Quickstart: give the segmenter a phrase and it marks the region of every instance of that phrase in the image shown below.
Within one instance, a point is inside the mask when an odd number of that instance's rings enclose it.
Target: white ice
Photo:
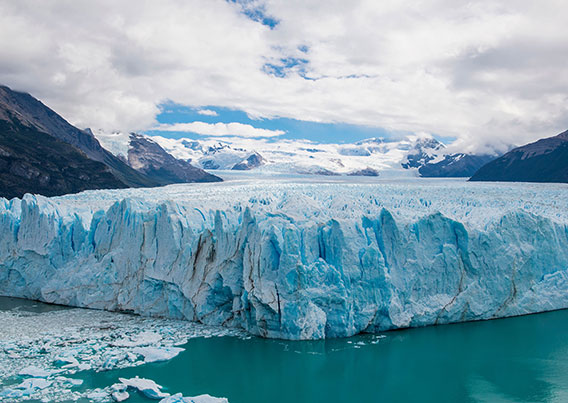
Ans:
[[[519,315],[568,307],[568,185],[471,183],[445,180],[385,181],[366,179],[359,183],[333,178],[324,183],[299,183],[297,178],[263,178],[246,176],[223,183],[175,185],[162,188],[92,191],[56,198],[33,197],[0,202],[0,293],[67,305],[138,313],[143,315],[181,319],[241,329],[260,336],[295,339],[349,336],[357,333]],[[133,339],[117,341],[140,347],[144,340]],[[107,357],[106,366],[111,368],[123,357]]]
[[[84,309],[67,309],[40,313],[22,310],[0,311],[0,396],[0,400],[8,402],[19,402],[24,400],[73,401],[90,394],[100,401],[110,401],[113,393],[124,398],[125,387],[121,383],[117,387],[78,392],[76,388],[83,383],[81,371],[90,370],[97,371],[138,366],[150,361],[170,359],[184,350],[176,345],[185,344],[190,338],[232,335],[243,337],[247,335],[225,329],[209,327],[185,321],[143,318],[138,316]]]
[[[168,394],[161,391],[162,387],[154,382],[153,380],[142,378],[137,377],[133,378],[119,378],[120,382],[130,388],[136,389],[142,393],[147,397],[153,399],[162,399],[171,396]]]
[[[185,349],[178,347],[138,347],[133,349],[132,353],[142,355],[144,358],[144,362],[147,363],[161,361],[166,361],[171,359],[177,356],[181,352]]]

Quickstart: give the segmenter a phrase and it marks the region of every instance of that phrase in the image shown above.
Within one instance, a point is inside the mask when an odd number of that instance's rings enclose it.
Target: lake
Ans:
[[[229,337],[191,339],[185,346],[186,351],[170,361],[114,371],[77,374],[85,381],[84,388],[107,386],[117,381],[118,376],[151,378],[170,391],[192,396],[203,393],[227,397],[231,403],[325,402],[329,403],[362,402],[568,402],[568,310],[513,318],[388,332],[381,337],[366,335],[346,339],[294,342],[254,338],[248,339]],[[132,396],[129,402],[149,401],[139,396]]]

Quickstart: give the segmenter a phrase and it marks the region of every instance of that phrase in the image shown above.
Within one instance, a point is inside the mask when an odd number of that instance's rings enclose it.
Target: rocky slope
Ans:
[[[489,155],[472,155],[460,153],[443,156],[445,157],[440,161],[429,162],[421,166],[418,170],[420,176],[425,177],[470,177],[476,173],[478,169],[487,163],[495,159],[496,157]]]
[[[80,151],[66,143],[42,132],[31,126],[26,126],[17,120],[6,120],[0,119],[0,195],[7,198],[21,197],[26,193],[33,193],[51,196],[78,192],[89,189],[106,188],[125,188],[125,184],[114,176],[109,168],[103,163],[89,159]]]
[[[130,134],[130,148],[128,151],[128,162],[131,167],[143,173],[150,178],[162,184],[197,182],[217,182],[222,181],[222,179],[192,165],[185,161],[177,159],[167,152],[150,138],[136,134]]]
[[[183,161],[177,160],[155,143],[140,139],[137,144],[138,155],[145,154],[136,159],[136,169],[130,166],[126,161],[103,148],[98,141],[89,130],[81,130],[71,125],[56,113],[29,94],[13,91],[7,87],[0,85],[0,197],[21,197],[25,193],[35,193],[50,196],[77,192],[89,189],[137,187],[150,187],[183,182],[196,182],[219,181],[220,179]]]
[[[512,150],[501,157],[483,166],[472,176],[471,181],[507,181],[530,182],[568,182],[568,131],[553,137],[542,139],[538,141]]]
[[[7,86],[0,86],[0,119],[10,122],[17,121],[17,125],[32,128],[38,132],[44,133],[67,144],[72,146],[83,153],[88,159],[100,162],[107,166],[117,180],[123,183],[123,187],[154,186],[158,184],[128,166],[128,165],[103,148],[97,140],[90,132],[78,129],[70,124],[58,114],[29,94],[10,90]]]

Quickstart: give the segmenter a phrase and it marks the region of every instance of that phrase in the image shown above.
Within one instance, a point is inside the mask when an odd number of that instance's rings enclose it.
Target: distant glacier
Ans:
[[[0,200],[0,295],[26,298],[67,305],[136,313],[148,316],[185,319],[211,325],[239,328],[267,338],[306,339],[350,336],[357,333],[512,316],[568,307],[568,186],[559,185],[468,183],[462,181],[418,180],[395,183],[302,183],[258,179],[237,183],[171,185],[165,188],[88,191],[75,195],[51,198],[27,195],[22,199]]]

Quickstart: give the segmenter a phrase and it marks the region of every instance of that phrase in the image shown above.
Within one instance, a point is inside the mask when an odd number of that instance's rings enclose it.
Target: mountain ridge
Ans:
[[[503,181],[526,182],[551,182],[568,183],[568,130],[555,136],[543,139],[515,148],[497,159],[483,166],[471,177],[469,181]]]
[[[162,149],[157,143],[147,147],[151,148],[145,163],[137,170],[130,166],[127,160],[115,155],[104,148],[90,130],[82,130],[72,125],[54,111],[33,96],[24,92],[12,91],[9,87],[0,85],[0,196],[9,198],[21,197],[26,193],[37,193],[48,196],[52,196],[79,192],[84,190],[135,187],[153,187],[176,183],[221,181],[221,179],[183,161],[179,161]]]

